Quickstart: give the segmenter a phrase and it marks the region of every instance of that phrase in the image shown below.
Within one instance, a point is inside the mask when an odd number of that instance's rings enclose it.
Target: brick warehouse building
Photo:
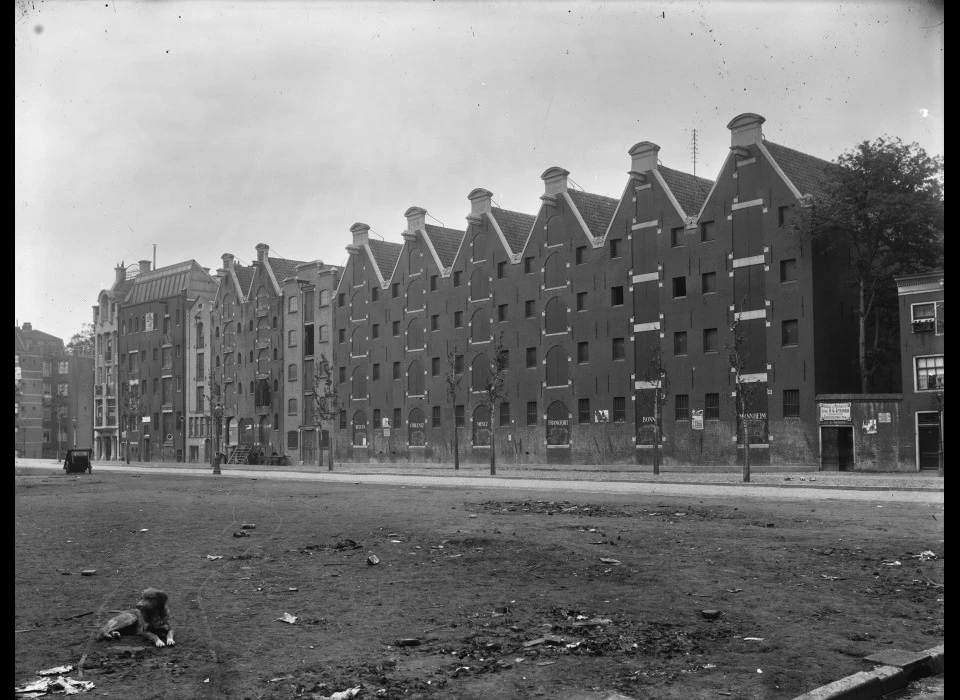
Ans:
[[[642,426],[652,418],[650,359],[659,350],[667,372],[667,404],[663,419],[665,458],[676,463],[729,464],[738,460],[736,411],[730,398],[733,385],[726,349],[735,317],[746,335],[744,379],[758,387],[748,413],[763,426],[750,440],[756,463],[810,463],[818,460],[816,393],[857,391],[851,302],[841,261],[821,256],[791,223],[816,196],[830,163],[762,139],[762,116],[744,113],[730,122],[732,148],[715,182],[660,166],[657,145],[644,141],[630,150],[632,168],[620,199],[569,189],[566,170],[552,167],[542,174],[545,190],[536,216],[495,208],[487,190],[474,189],[465,232],[425,224],[425,209],[409,208],[403,244],[370,240],[366,224],[354,224],[350,257],[338,289],[335,313],[337,380],[344,403],[337,442],[340,459],[356,461],[450,461],[456,422],[464,460],[488,461],[491,429],[496,430],[498,459],[507,462],[627,463],[648,461],[652,434]],[[493,345],[500,336],[507,351],[507,396],[491,417],[479,406],[477,390],[485,384]],[[464,381],[460,396],[451,403],[446,392],[447,353]]]

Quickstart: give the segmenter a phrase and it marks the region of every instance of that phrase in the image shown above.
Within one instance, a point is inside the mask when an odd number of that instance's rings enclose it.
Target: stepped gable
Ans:
[[[768,141],[762,143],[787,177],[802,195],[812,195],[819,198],[825,194],[825,185],[831,176],[831,172],[841,167],[823,159]]]
[[[447,268],[452,266],[465,234],[465,231],[456,230],[432,225],[425,225],[424,229],[430,239],[443,267]]]
[[[372,239],[368,241],[368,245],[383,280],[389,280],[392,276],[402,249],[402,244]]]
[[[657,170],[676,199],[686,216],[696,216],[700,211],[714,183],[712,180],[695,176],[691,174],[658,165]]]
[[[573,201],[592,235],[596,238],[600,238],[604,236],[619,204],[617,199],[600,195],[574,190],[566,190]]]
[[[493,207],[490,213],[496,221],[513,253],[518,253],[522,252],[537,217],[531,215]]]

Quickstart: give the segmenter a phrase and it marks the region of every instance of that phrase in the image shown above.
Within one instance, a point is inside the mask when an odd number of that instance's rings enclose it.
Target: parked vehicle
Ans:
[[[63,468],[66,473],[83,472],[92,473],[92,454],[93,450],[90,448],[75,448],[67,450]]]

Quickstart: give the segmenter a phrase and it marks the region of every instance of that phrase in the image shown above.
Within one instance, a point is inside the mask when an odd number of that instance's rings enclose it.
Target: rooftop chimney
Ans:
[[[567,191],[567,178],[569,171],[556,166],[548,169],[541,175],[541,179],[545,181],[545,195],[550,196],[556,195]]]
[[[632,159],[631,168],[631,172],[639,173],[643,173],[657,169],[658,159],[658,154],[660,147],[656,144],[648,141],[644,141],[634,145],[628,152]]]
[[[349,227],[353,238],[353,246],[362,246],[368,244],[370,227],[364,223],[358,222]]]
[[[762,142],[762,133],[761,126],[765,122],[765,118],[757,114],[751,113],[744,113],[731,120],[727,127],[731,132],[731,148],[746,146]]]
[[[216,271],[214,276],[217,278],[218,282],[221,282],[227,275],[227,270],[219,267]]]
[[[151,271],[151,260],[139,260],[139,269],[141,274]]]
[[[269,247],[266,243],[261,243],[256,246],[257,256],[257,260],[259,263],[263,263],[266,261],[269,251]]]
[[[22,330],[27,331],[31,331],[33,330],[32,325],[33,324],[29,322],[25,322],[22,327]]]
[[[404,214],[407,220],[407,230],[413,232],[424,228],[427,211],[421,207],[411,206]]]
[[[471,203],[471,214],[478,214],[489,213],[491,209],[492,193],[482,188],[476,188],[467,196]]]
[[[229,253],[224,253],[221,257],[223,265],[223,269],[227,272],[232,271],[234,264],[234,255]]]
[[[121,263],[115,267],[115,286],[118,286],[124,282],[126,278],[126,273],[125,266]]]

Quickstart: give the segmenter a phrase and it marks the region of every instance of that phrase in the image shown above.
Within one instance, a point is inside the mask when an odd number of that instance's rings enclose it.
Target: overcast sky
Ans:
[[[249,262],[261,241],[277,256],[342,264],[351,224],[362,220],[387,240],[401,242],[405,209],[418,204],[448,227],[464,229],[470,190],[484,186],[501,207],[536,214],[545,169],[558,164],[585,190],[619,198],[629,166],[628,148],[643,140],[656,142],[663,165],[691,172],[693,131],[697,131],[697,174],[713,179],[729,148],[728,120],[745,111],[765,116],[765,138],[827,159],[883,134],[917,142],[932,154],[943,154],[943,11],[939,3],[914,2],[384,2],[148,2],[17,2],[15,39],[16,321],[67,339],[90,319],[100,289],[112,285],[115,265],[154,257],[159,267],[191,259],[216,270],[225,251]]]

